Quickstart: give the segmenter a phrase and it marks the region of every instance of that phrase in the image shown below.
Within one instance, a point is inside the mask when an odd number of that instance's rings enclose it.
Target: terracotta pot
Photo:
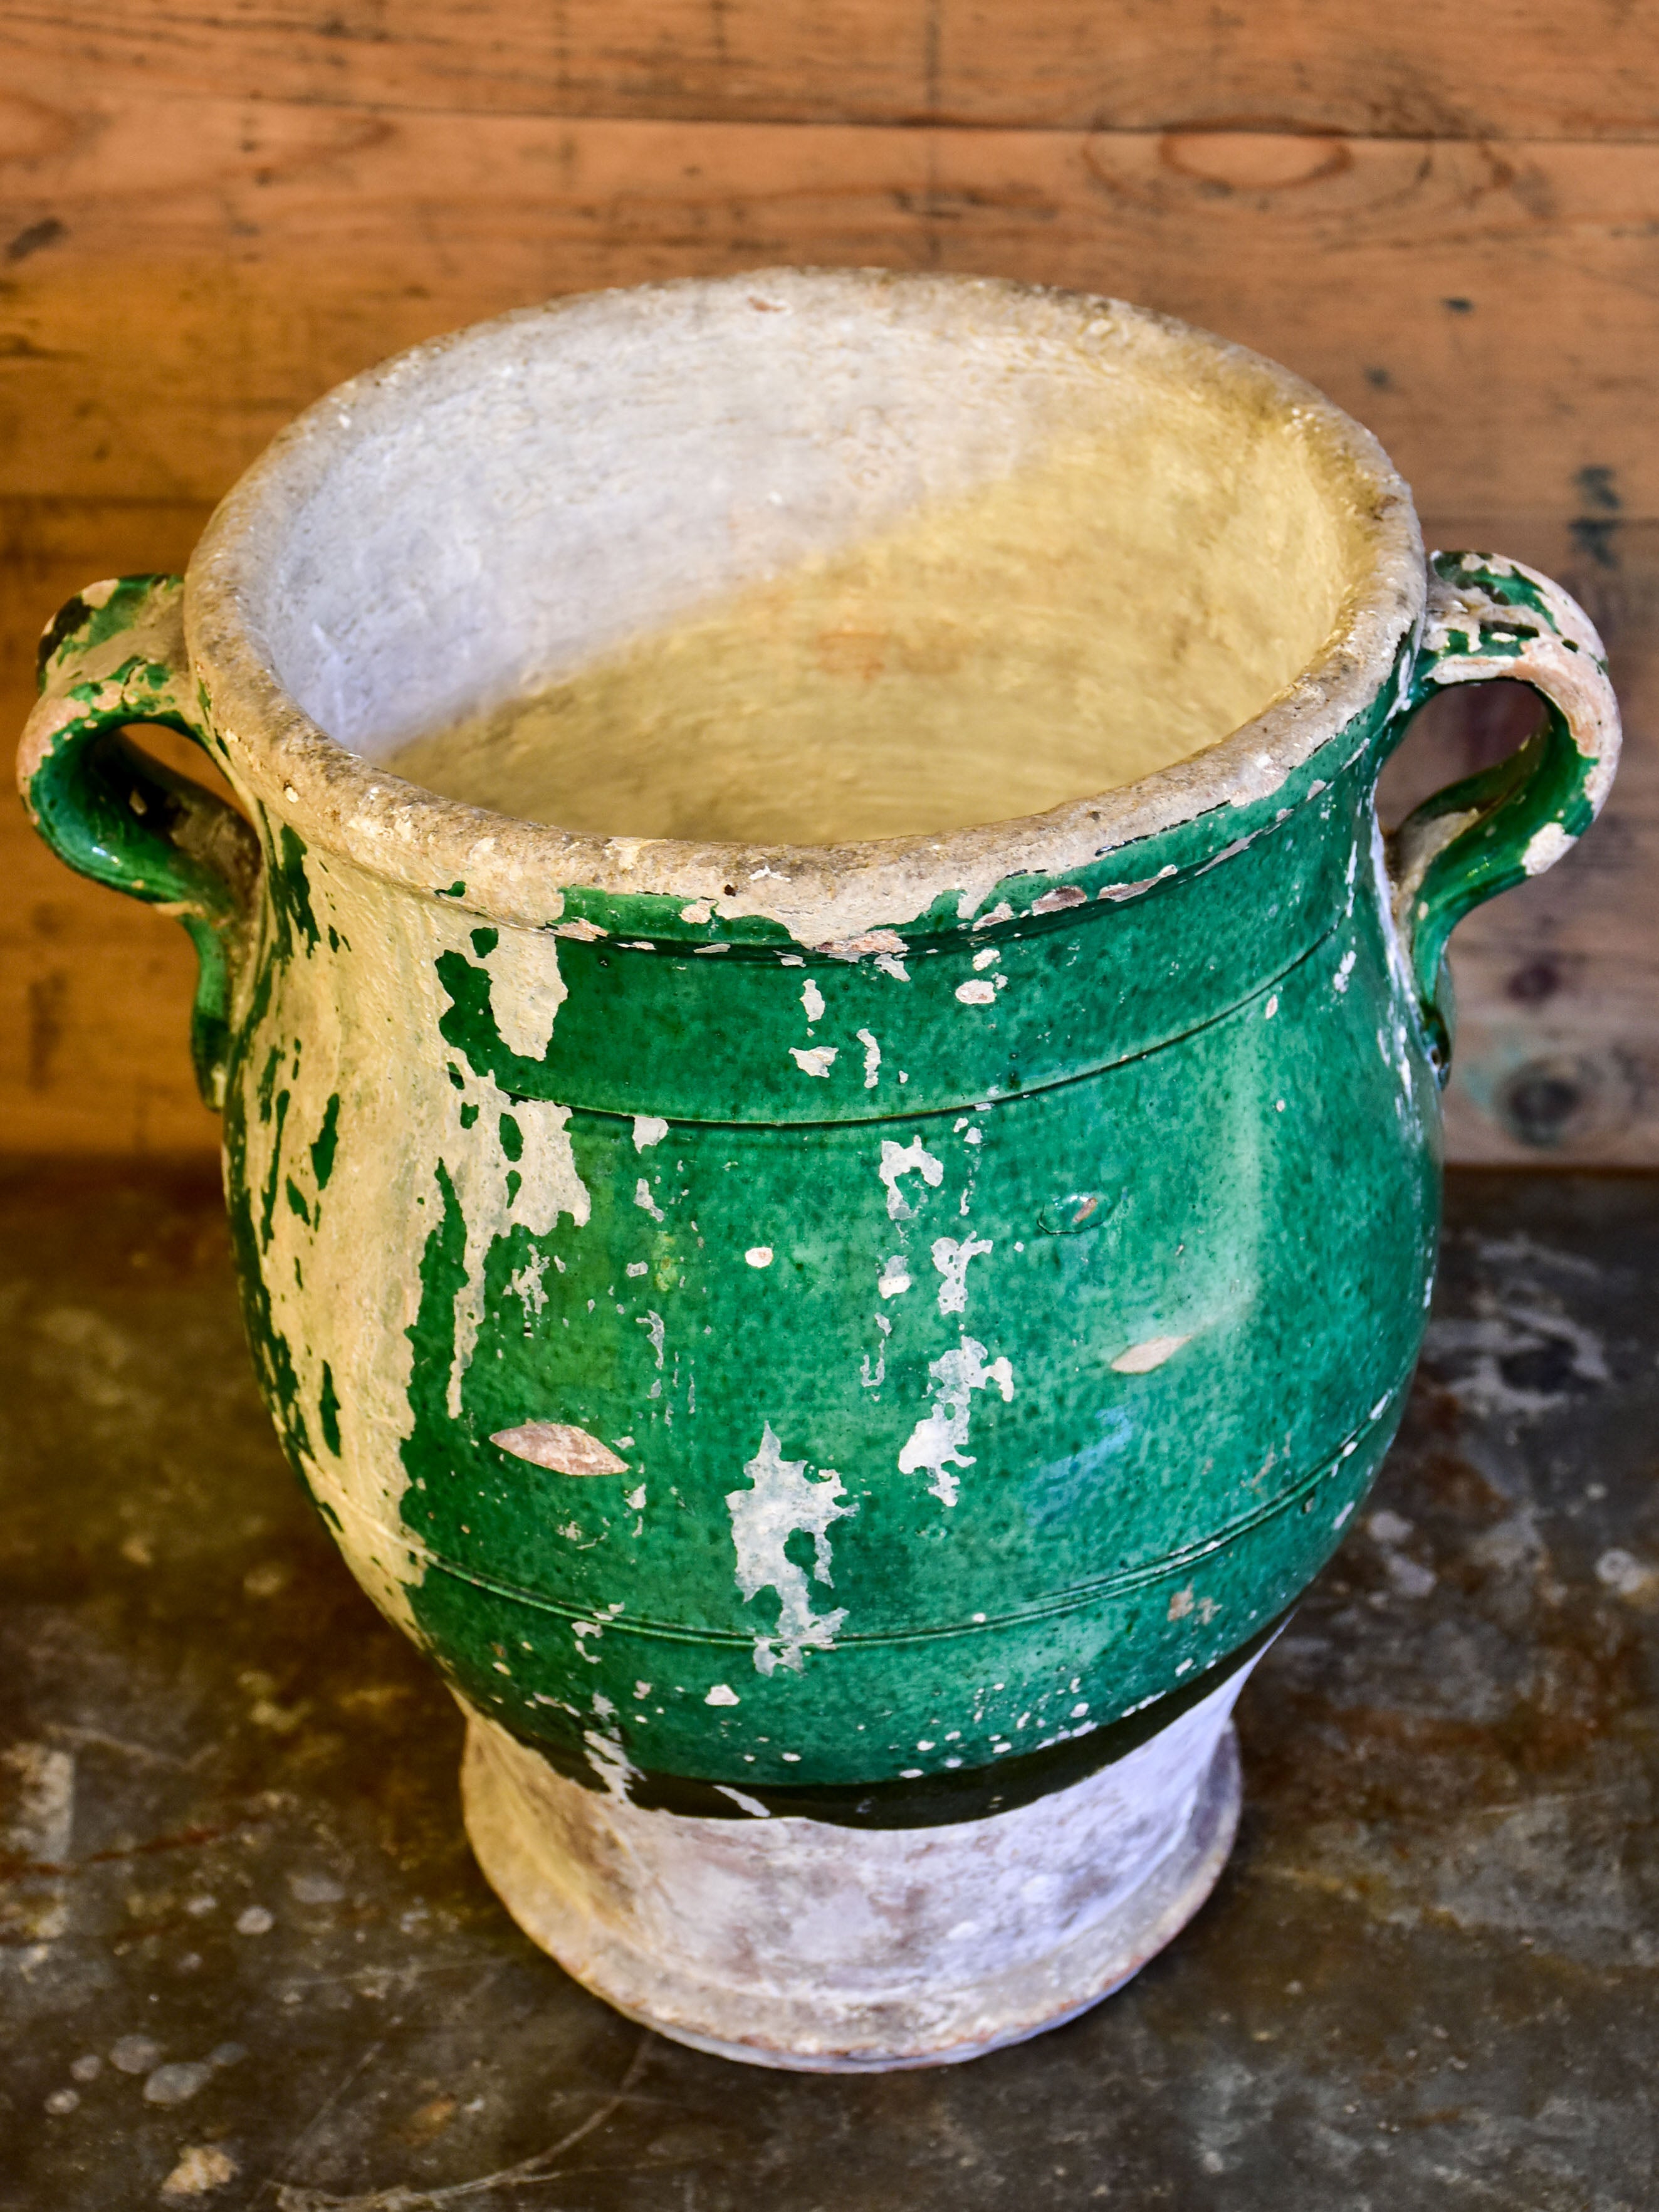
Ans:
[[[219,508],[188,574],[96,586],[50,629],[21,775],[40,830],[68,864],[179,915],[203,954],[194,1045],[205,1092],[224,1106],[228,1189],[252,1352],[284,1449],[366,1590],[438,1663],[468,1714],[467,1821],[484,1869],[524,1927],[597,1991],[672,2036],[773,2065],[878,2068],[965,2057],[1064,2019],[1124,1980],[1198,1908],[1229,1849],[1239,1794],[1228,1712],[1253,1661],[1340,1539],[1390,1441],[1419,1347],[1436,1252],[1448,933],[1473,904],[1552,864],[1594,818],[1613,772],[1618,718],[1594,630],[1556,586],[1501,557],[1423,554],[1407,492],[1372,439],[1310,388],[1255,356],[1120,304],[965,279],[781,271],[568,301],[459,333],[342,386],[282,436]],[[1534,685],[1548,720],[1522,752],[1419,808],[1385,854],[1373,810],[1377,773],[1421,702],[1442,686],[1498,675]],[[230,779],[247,822],[128,744],[134,720],[186,732]],[[395,757],[463,792],[440,798],[386,767]],[[542,719],[507,727],[498,709],[536,694]],[[471,715],[472,751],[432,739]]]

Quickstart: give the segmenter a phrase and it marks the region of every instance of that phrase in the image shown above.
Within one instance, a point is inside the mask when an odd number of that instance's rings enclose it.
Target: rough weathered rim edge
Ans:
[[[1127,302],[1004,280],[872,270],[763,270],[628,289],[634,294],[726,290],[777,277],[834,289],[927,289],[986,293],[1006,307],[1068,307],[1082,320],[1107,312],[1197,349],[1224,373],[1270,385],[1375,491],[1373,568],[1324,653],[1263,714],[1206,751],[1133,784],[1032,816],[952,832],[814,848],[576,835],[436,796],[386,772],[327,736],[288,695],[246,617],[245,578],[265,532],[346,437],[339,404],[465,342],[626,295],[584,294],[516,311],[410,349],[328,393],[280,434],[220,504],[193,556],[187,576],[186,628],[193,672],[210,696],[234,774],[313,841],[384,879],[429,896],[461,884],[460,904],[508,922],[543,926],[559,918],[567,886],[708,902],[725,919],[749,916],[775,921],[806,945],[915,921],[945,896],[970,915],[1000,881],[1018,875],[1059,875],[1218,810],[1267,799],[1365,708],[1385,681],[1402,638],[1420,624],[1426,587],[1421,538],[1409,491],[1376,438],[1300,377],[1253,351]],[[766,895],[747,889],[760,869]]]

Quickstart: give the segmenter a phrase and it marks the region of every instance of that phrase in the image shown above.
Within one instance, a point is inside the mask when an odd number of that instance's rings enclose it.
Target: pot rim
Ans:
[[[276,436],[216,509],[187,570],[185,622],[193,676],[210,711],[232,778],[306,839],[392,883],[511,923],[542,927],[559,921],[566,888],[686,901],[685,922],[751,919],[781,924],[797,942],[815,946],[915,922],[945,896],[965,921],[1010,877],[1058,877],[1208,813],[1265,800],[1370,705],[1423,613],[1427,577],[1412,495],[1376,439],[1311,385],[1267,358],[1167,316],[1101,295],[981,277],[885,270],[771,268],[578,295],[517,310],[413,347],[331,390]],[[250,611],[250,580],[334,457],[352,442],[358,412],[377,394],[459,346],[475,347],[561,318],[602,316],[663,295],[726,292],[783,283],[853,307],[894,288],[982,296],[988,322],[1009,318],[1052,328],[1105,317],[1156,332],[1188,352],[1208,375],[1257,384],[1304,422],[1363,495],[1371,560],[1323,650],[1262,713],[1210,747],[1134,782],[1031,815],[964,829],[818,847],[573,833],[437,795],[349,750],[316,725],[284,687]],[[1222,816],[1217,842],[1237,823]]]

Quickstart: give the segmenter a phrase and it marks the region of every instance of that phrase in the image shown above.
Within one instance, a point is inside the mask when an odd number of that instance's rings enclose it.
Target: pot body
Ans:
[[[1097,1764],[1127,1718],[1183,1693],[1274,1622],[1328,1554],[1392,1437],[1423,1327],[1438,1209],[1438,1094],[1382,908],[1370,808],[1375,744],[1255,845],[1121,902],[1097,898],[851,961],[750,945],[710,957],[682,943],[486,926],[461,907],[382,884],[279,827],[251,1004],[231,1058],[226,1105],[229,1196],[255,1358],[288,1452],[367,1589],[428,1647],[468,1703],[590,1783],[625,1764],[636,1802],[738,1815],[722,1785],[824,1815],[908,1821],[998,1808]]]
[[[468,1712],[467,1818],[484,1868],[528,1931],[615,2002],[684,2039],[773,2064],[885,2067],[967,2056],[1068,2015],[1131,1974],[1202,1902],[1231,1843],[1238,1787],[1227,1715],[1251,1664],[1348,1524],[1395,1430],[1425,1319],[1438,1224],[1439,1101],[1452,1028],[1441,953],[1459,915],[1565,853],[1606,797],[1619,735],[1599,641],[1557,586],[1501,558],[1422,555],[1407,493],[1364,433],[1272,365],[1118,305],[956,280],[779,272],[510,317],[364,378],[296,425],[220,512],[190,575],[93,586],[51,626],[19,774],[39,827],[69,864],[179,915],[203,956],[193,1042],[205,1092],[224,1109],[227,1190],[253,1359],[287,1455],[368,1595],[434,1657]],[[556,374],[574,360],[594,408],[625,383],[662,453],[685,443],[690,517],[716,551],[772,542],[775,513],[743,479],[742,437],[782,440],[796,530],[845,526],[885,467],[889,505],[951,459],[938,371],[961,365],[960,421],[978,438],[1018,387],[1032,427],[1056,392],[1146,392],[1317,477],[1351,588],[1323,655],[1230,738],[1128,787],[1010,823],[818,850],[568,835],[435,799],[344,750],[297,704],[269,633],[343,714],[399,716],[532,643],[483,635],[470,610],[501,517],[540,532],[556,507],[496,441],[481,504],[439,463],[469,423],[570,456],[580,541],[603,568],[611,468],[625,558],[678,590],[656,472],[633,467],[629,436],[584,453]],[[1383,851],[1374,804],[1382,761],[1434,689],[1498,675],[1533,684],[1547,720],[1521,753],[1422,806]],[[681,348],[747,375],[750,399],[708,413],[732,451],[713,471],[670,404]],[[121,731],[159,720],[196,738],[235,786],[241,815],[132,750]],[[507,597],[552,635],[565,610],[539,555]],[[420,540],[445,580],[426,595],[381,575],[380,552]],[[931,349],[907,386],[888,374],[912,341]],[[1324,543],[1274,514],[1275,546]]]

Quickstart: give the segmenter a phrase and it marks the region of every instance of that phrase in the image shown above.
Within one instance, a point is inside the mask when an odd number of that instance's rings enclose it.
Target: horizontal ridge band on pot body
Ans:
[[[1326,654],[1255,723],[1195,760],[1040,819],[820,852],[570,836],[420,793],[322,737],[281,685],[264,641],[295,580],[337,558],[307,504],[381,420],[416,419],[546,341],[579,345],[611,323],[696,327],[720,285],[574,303],[461,335],[343,389],[284,436],[220,511],[189,580],[191,658],[228,771],[264,822],[268,889],[226,1097],[233,1212],[255,1354],[287,1448],[371,1595],[431,1650],[465,1700],[582,1780],[738,1820],[812,1796],[817,1818],[891,1820],[976,1818],[1000,1803],[999,1767],[1058,1786],[1115,1755],[1127,1717],[1178,1711],[1184,1689],[1257,1642],[1328,1554],[1391,1437],[1419,1336],[1437,1223],[1435,1085],[1392,939],[1370,800],[1411,671],[1424,568],[1408,499],[1370,440],[1283,371],[1133,311],[987,285],[900,286],[857,276],[767,279],[781,295],[903,318],[1006,314],[1035,345],[1176,351],[1200,377],[1253,379],[1358,485],[1372,557]]]
[[[1352,908],[1277,981],[1182,1039],[1083,1078],[960,1112],[799,1125],[678,1121],[671,1080],[637,1120],[528,1097],[445,1028],[455,968],[509,977],[519,1044],[563,943],[500,930],[414,898],[372,921],[341,865],[314,851],[293,862],[317,936],[273,953],[270,1002],[234,1066],[228,1107],[236,1220],[255,1344],[290,1450],[370,1589],[429,1643],[469,1701],[571,1763],[605,1759],[731,1785],[874,1782],[997,1760],[1100,1725],[1215,1663],[1285,1607],[1326,1557],[1392,1436],[1421,1327],[1435,1238],[1434,1076],[1403,1018],[1370,860],[1354,848]],[[418,1143],[383,1148],[378,1135],[405,1071],[411,1023],[432,1062],[431,1122]],[[596,1440],[617,1471],[586,1476],[536,1462],[538,1425]],[[754,963],[719,966],[740,1022]],[[370,931],[372,976],[341,981]],[[938,965],[974,975],[972,940]],[[780,1077],[814,1084],[778,1042]]]

